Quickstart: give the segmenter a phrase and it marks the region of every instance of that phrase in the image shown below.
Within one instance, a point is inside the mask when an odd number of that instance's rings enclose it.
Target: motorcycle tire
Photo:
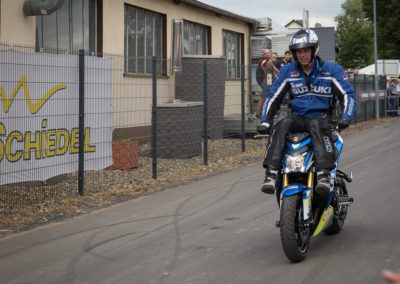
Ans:
[[[295,263],[302,261],[305,257],[308,250],[311,236],[310,227],[304,225],[303,216],[302,198],[300,194],[282,198],[280,214],[280,232],[283,249],[285,254],[290,261]]]
[[[336,206],[334,217],[331,226],[324,230],[324,233],[331,235],[339,233],[342,229],[345,220],[347,215],[347,205],[342,205],[344,206]],[[335,186],[336,192],[335,191],[336,196],[346,197],[348,196],[347,189],[346,185],[343,180],[339,180]]]

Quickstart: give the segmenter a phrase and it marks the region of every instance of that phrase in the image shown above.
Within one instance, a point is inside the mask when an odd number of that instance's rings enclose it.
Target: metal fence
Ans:
[[[40,211],[44,204],[64,199],[69,196],[118,188],[139,192],[149,179],[167,179],[172,175],[183,173],[193,167],[222,161],[239,153],[265,146],[245,134],[254,133],[257,120],[245,110],[250,108],[254,99],[246,90],[247,83],[246,66],[238,66],[235,72],[227,72],[226,59],[207,57],[183,57],[181,69],[172,71],[168,60],[158,60],[152,57],[140,60],[117,55],[105,54],[100,58],[84,54],[37,52],[31,47],[0,45],[0,94],[2,106],[0,124],[0,213],[8,214],[23,209]],[[358,101],[356,122],[374,118],[373,81],[368,76],[362,79],[354,78],[352,82],[356,89]],[[147,70],[147,74],[133,74],[128,71],[133,68],[137,70]],[[385,104],[381,103],[381,115],[385,115]]]
[[[357,74],[350,76],[349,80],[352,85],[357,98],[357,107],[356,111],[355,122],[365,121],[371,119],[375,119],[376,109],[376,99],[375,82],[374,75]],[[387,112],[386,103],[386,76],[380,75],[378,78],[379,109],[379,117],[383,117],[386,116],[386,110]]]

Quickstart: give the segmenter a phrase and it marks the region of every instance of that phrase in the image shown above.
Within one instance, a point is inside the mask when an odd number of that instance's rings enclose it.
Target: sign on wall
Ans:
[[[0,51],[0,184],[7,184],[28,181],[43,181],[58,175],[78,171],[79,136],[79,79],[78,57],[74,55],[59,55],[39,53],[23,53],[13,50]],[[112,164],[112,124],[111,101],[111,59],[92,57],[85,57],[85,129],[84,134],[85,170],[100,170]]]

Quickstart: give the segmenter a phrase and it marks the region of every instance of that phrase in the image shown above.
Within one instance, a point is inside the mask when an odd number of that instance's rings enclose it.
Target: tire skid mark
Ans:
[[[115,228],[116,226],[145,221],[153,220],[158,219],[169,218],[174,215],[167,215],[163,216],[152,217],[137,219],[129,221],[125,221],[101,227],[99,231],[95,232],[88,238],[84,241],[82,246],[83,250],[77,255],[70,260],[67,266],[66,272],[62,278],[62,282],[71,283],[75,283],[75,268],[80,260],[87,254],[91,254],[93,256],[108,262],[115,260],[114,258],[107,257],[93,251],[97,248],[105,244],[128,237],[136,234],[136,232],[128,233],[111,238],[100,242],[93,245],[90,244],[96,237],[110,229]]]
[[[166,270],[167,273],[162,275],[161,277],[154,282],[155,284],[160,283],[167,277],[169,277],[176,267],[178,260],[179,255],[181,251],[181,235],[179,227],[179,221],[186,219],[195,215],[216,205],[230,195],[237,185],[250,179],[255,177],[257,175],[251,175],[243,179],[242,177],[237,178],[230,186],[229,190],[217,200],[206,206],[180,218],[178,217],[181,215],[180,212],[187,203],[194,198],[204,193],[208,193],[209,191],[196,194],[190,197],[185,200],[176,208],[173,221],[175,234],[175,239],[174,252],[172,258],[167,267]]]
[[[247,180],[256,176],[257,175],[251,175],[242,180],[238,179],[233,183],[228,183],[221,185],[216,186],[210,189],[209,191],[196,193],[185,200],[180,204],[173,215],[169,215],[165,216],[157,217],[146,218],[129,221],[121,222],[116,224],[112,224],[104,226],[103,230],[94,233],[89,239],[85,241],[83,246],[84,248],[82,252],[71,260],[69,263],[66,275],[68,278],[68,282],[74,282],[74,271],[76,266],[81,258],[85,257],[85,254],[90,253],[94,255],[93,250],[105,244],[119,240],[123,238],[127,238],[133,235],[138,235],[130,240],[135,241],[167,227],[173,224],[175,229],[176,235],[179,238],[175,241],[179,243],[179,245],[174,246],[180,248],[180,234],[176,224],[181,220],[185,219],[194,215],[213,206],[228,196],[236,185]],[[130,223],[155,219],[165,218],[169,218],[174,216],[174,220],[147,232],[139,235],[135,233],[130,233],[118,236],[112,238],[91,246],[89,245],[91,240],[92,240],[101,233],[112,228],[118,225]],[[225,186],[231,184],[229,191],[223,196],[216,201],[209,205],[185,216],[178,220],[180,215],[179,213],[186,203],[200,195]],[[100,258],[108,261],[111,259],[100,255]],[[176,259],[179,255],[179,251],[174,253]],[[96,255],[99,257],[99,254]]]
[[[168,215],[164,216],[159,216],[143,218],[139,219],[129,220],[130,218],[125,219],[130,221],[125,221],[109,224],[104,225],[75,232],[66,234],[52,238],[44,240],[34,244],[24,246],[8,253],[0,254],[0,259],[4,257],[7,257],[12,255],[21,251],[25,251],[26,249],[30,249],[53,241],[57,241],[66,238],[83,233],[85,233],[98,230],[104,231],[104,229],[112,228],[116,226],[138,222],[151,220],[156,219],[168,218],[174,216],[172,215]]]

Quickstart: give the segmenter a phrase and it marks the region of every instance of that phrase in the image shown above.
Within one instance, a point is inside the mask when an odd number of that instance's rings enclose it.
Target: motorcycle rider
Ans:
[[[342,117],[338,122],[339,129],[344,129],[348,127],[351,121],[356,107],[353,89],[348,81],[347,75],[340,65],[330,62],[322,61],[318,55],[319,47],[318,37],[315,32],[309,29],[301,29],[291,36],[289,45],[294,61],[282,67],[278,76],[271,88],[263,107],[261,123],[257,128],[258,133],[270,134],[263,166],[266,170],[265,180],[261,190],[265,193],[274,194],[276,182],[281,165],[282,156],[285,145],[285,138],[288,132],[307,132],[311,134],[314,147],[314,164],[317,175],[317,184],[315,190],[320,196],[328,196],[330,188],[330,170],[335,168],[335,152],[334,143],[331,136],[331,127],[332,113],[338,100],[342,109]],[[290,107],[293,112],[273,126],[273,117],[279,109],[285,94],[290,91]]]

